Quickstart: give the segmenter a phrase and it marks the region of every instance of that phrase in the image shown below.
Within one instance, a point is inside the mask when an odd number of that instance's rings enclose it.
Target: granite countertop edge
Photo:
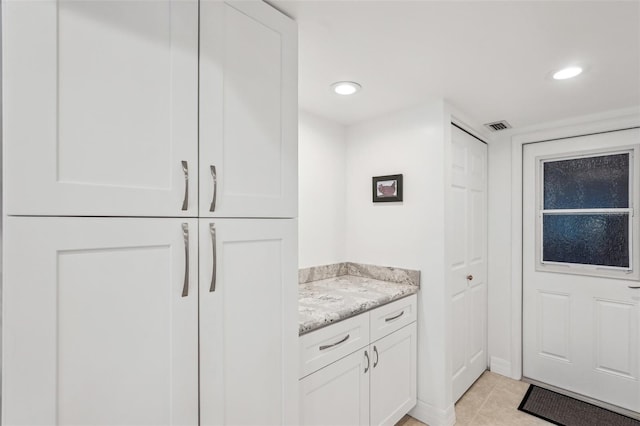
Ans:
[[[417,293],[419,289],[418,286],[347,275],[300,284],[299,301],[299,336],[309,333],[395,301]]]

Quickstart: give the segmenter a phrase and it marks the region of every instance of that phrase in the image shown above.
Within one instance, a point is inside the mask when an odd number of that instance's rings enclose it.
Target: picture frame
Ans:
[[[378,176],[372,177],[372,200],[374,203],[383,202],[399,202],[403,201],[403,174],[395,174],[393,175]]]

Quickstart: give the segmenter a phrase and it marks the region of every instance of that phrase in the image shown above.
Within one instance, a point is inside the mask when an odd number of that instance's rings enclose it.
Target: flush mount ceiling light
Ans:
[[[555,80],[562,80],[572,78],[582,73],[582,67],[573,66],[572,67],[568,67],[560,70],[556,72],[552,75]]]
[[[354,94],[360,90],[361,90],[361,85],[355,82],[347,81],[340,81],[332,84],[331,87],[333,91],[337,94],[342,95],[350,95]]]

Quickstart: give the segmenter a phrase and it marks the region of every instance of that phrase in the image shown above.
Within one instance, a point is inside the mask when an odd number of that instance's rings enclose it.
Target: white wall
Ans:
[[[346,157],[345,130],[343,126],[301,110],[299,117],[299,264],[300,268],[343,262],[346,260],[345,238],[346,220]]]
[[[636,126],[640,126],[640,108],[630,108],[533,126],[494,134],[489,145],[489,301],[489,344],[490,366],[493,371],[519,379],[522,373],[521,321],[522,317],[522,277],[521,273],[522,253],[522,197],[521,186],[522,164],[522,148],[523,144],[539,141],[625,128]]]
[[[511,293],[509,286],[512,271],[511,263],[511,134],[496,133],[488,146],[488,278],[488,347],[489,363],[492,371],[511,377],[511,358],[510,337],[512,328],[511,311]]]
[[[451,398],[451,369],[447,338],[448,316],[448,298],[445,286],[444,252],[445,150],[445,130],[449,128],[450,117],[446,115],[443,100],[435,100],[416,107],[347,128],[347,215],[346,244],[348,261],[421,270],[421,290],[419,294],[418,337],[418,405],[411,414],[432,425],[449,424],[453,414],[453,402]],[[372,176],[403,173],[404,186],[402,203],[372,203]]]

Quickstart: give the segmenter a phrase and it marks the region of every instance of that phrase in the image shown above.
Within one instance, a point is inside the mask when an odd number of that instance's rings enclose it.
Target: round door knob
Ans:
[[[469,281],[473,280],[473,275],[468,275],[467,274],[466,279]]]

